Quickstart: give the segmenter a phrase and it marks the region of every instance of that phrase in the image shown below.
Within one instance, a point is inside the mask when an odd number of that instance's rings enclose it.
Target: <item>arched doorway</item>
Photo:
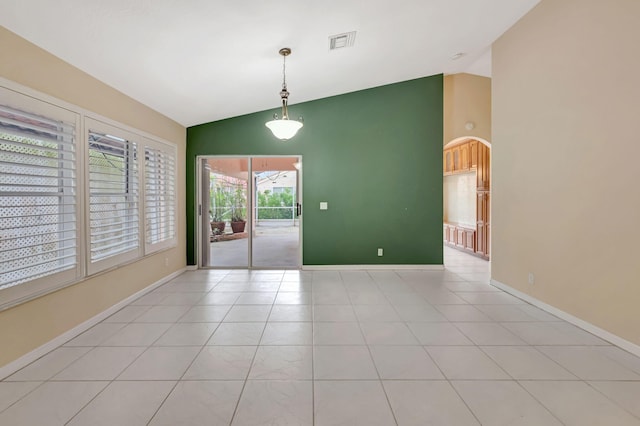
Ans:
[[[457,138],[447,143],[443,149],[443,203],[444,207],[443,216],[443,244],[488,260],[490,259],[490,232],[491,158],[491,144],[484,139],[470,136]]]

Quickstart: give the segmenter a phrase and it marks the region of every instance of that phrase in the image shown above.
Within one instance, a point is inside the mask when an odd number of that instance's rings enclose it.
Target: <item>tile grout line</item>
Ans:
[[[263,337],[266,329],[267,324],[275,303],[275,297],[265,321],[263,329],[257,344],[251,361],[248,369],[241,389],[230,420],[228,425],[231,425],[234,421],[238,412],[238,409],[244,393],[254,363]],[[282,282],[282,279],[278,288],[279,289]],[[277,297],[278,291],[276,291],[276,299]]]
[[[189,364],[185,369],[182,374],[159,404],[156,409],[147,422],[146,425],[150,424],[156,416],[162,407],[179,384],[182,380],[186,373],[207,345],[208,342],[215,333],[219,327],[222,323],[229,311],[227,311],[223,317],[219,322],[207,340],[200,348],[200,349]],[[181,319],[190,312],[193,307],[198,306],[208,306],[206,305],[197,305],[197,301],[196,304],[192,305],[185,313],[178,318],[174,324],[178,324]],[[204,299],[207,294],[211,293],[220,282],[220,280],[216,285],[200,299],[199,298],[198,302]],[[171,327],[168,328],[156,341],[166,334]],[[181,347],[188,347],[186,346],[178,346]]]
[[[316,415],[315,406],[315,331],[315,311],[313,303],[313,278],[310,285],[310,293],[311,301],[310,299],[311,327],[311,361],[312,365],[311,378],[311,402],[312,408],[311,412],[312,422],[312,426],[315,426],[315,419]]]
[[[618,407],[637,419],[640,419],[640,416],[636,415],[627,409],[611,398],[606,394],[602,392],[591,384],[590,381],[584,380],[584,383],[589,387],[599,394],[603,396],[608,400]],[[637,383],[637,381],[632,381],[633,383]],[[593,381],[598,381],[596,380],[590,380]]]
[[[418,338],[410,327],[406,326],[414,337],[419,342],[422,349],[431,360],[438,370],[442,376],[443,380],[447,382],[449,386],[455,393],[462,402],[469,412],[478,423],[480,425],[482,424],[476,415],[452,384],[451,381],[444,372],[439,365],[433,358],[426,348]],[[452,322],[447,320],[448,324]]]
[[[481,346],[477,344],[467,336],[478,350],[494,362],[494,364],[504,372],[510,378],[509,382],[514,382],[525,392],[529,395],[542,406],[551,417],[556,419],[559,423],[564,424],[555,414],[551,412],[549,408],[536,398],[525,388],[520,383],[517,379],[510,374],[491,357],[487,352],[483,350]],[[464,399],[455,388],[451,383],[449,383],[474,416],[481,423],[480,421],[473,412]],[[499,322],[492,319],[492,323],[500,324]],[[522,339],[527,345],[525,346],[534,347]],[[511,331],[505,328],[507,327],[501,327],[508,331]],[[470,305],[475,307],[474,303]],[[461,329],[460,331],[464,333]],[[515,336],[519,338],[519,336]]]
[[[156,409],[149,419],[146,424],[149,425],[153,420],[161,408],[175,389],[182,379],[195,360],[206,346],[206,341],[204,345],[203,345],[184,371],[181,376],[174,384],[169,391],[158,405]],[[204,295],[194,304],[190,305],[191,307],[183,314],[177,318],[174,324],[175,325],[179,323],[180,319],[184,317],[194,306],[198,306],[197,303],[203,299],[208,294],[220,283],[218,282],[211,290]],[[163,337],[169,330],[173,326],[170,326],[167,330],[158,337],[147,349],[154,346],[152,345]],[[213,335],[219,326],[222,322],[221,320],[214,330],[211,335]],[[147,351],[145,349],[140,355],[140,356]],[[122,371],[126,370],[126,368]]]
[[[363,338],[372,364],[375,370],[378,377],[377,382],[382,389],[384,395],[391,414],[396,426],[398,426],[398,421],[392,405],[386,390],[384,386],[383,381],[381,376],[377,365],[372,354],[370,344],[366,341],[366,337],[362,329],[361,323],[358,319],[357,323]],[[351,304],[353,310],[353,301],[350,297]],[[372,278],[369,272],[367,270],[367,274]],[[356,314],[356,320],[358,318]],[[375,279],[373,282],[375,283]]]
[[[455,393],[462,402],[469,412],[478,423],[480,426],[482,423],[475,413],[471,408],[467,402],[462,396],[452,383],[452,381],[444,372],[438,364],[433,358],[427,349],[423,346],[424,349],[427,354],[432,360],[443,376],[447,382],[449,386]],[[449,319],[447,318],[448,322],[455,327]],[[469,339],[472,344],[477,347],[473,341]],[[441,312],[440,312],[443,316],[445,315]]]
[[[108,381],[107,385],[76,412],[65,424],[66,425],[70,423],[75,418],[90,404],[95,400],[110,386],[117,381],[117,379],[123,372],[143,355],[148,349],[152,347],[155,342],[163,336],[170,327],[164,332],[155,340],[149,345],[137,356],[126,366],[112,379]],[[65,369],[81,359],[89,353],[95,349],[99,347],[110,347],[108,346],[98,346],[100,345],[92,347],[92,349],[82,356],[70,364],[62,370],[54,375],[50,380]],[[107,340],[113,336],[111,336],[102,340],[101,343],[105,342]],[[132,321],[127,324],[128,325],[134,323]],[[126,325],[118,330],[118,331],[126,327]],[[158,306],[156,305],[150,305],[153,306]],[[150,307],[147,311],[151,309]],[[113,334],[114,336],[117,332]],[[142,316],[143,314],[139,315]]]

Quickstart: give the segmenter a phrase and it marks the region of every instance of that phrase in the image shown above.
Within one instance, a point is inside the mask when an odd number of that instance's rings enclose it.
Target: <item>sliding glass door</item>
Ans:
[[[226,157],[202,159],[202,172],[201,235],[203,250],[202,266],[206,267],[229,268],[245,268],[249,266],[249,233],[247,217],[249,180],[249,159],[241,157]]]
[[[301,204],[300,200],[301,158],[296,156],[282,157],[240,157],[213,156],[199,158],[198,165],[200,175],[198,204],[199,224],[199,266],[207,268],[299,268],[301,264]]]
[[[298,195],[298,184],[300,161],[295,157],[264,158],[252,158],[252,173],[254,209],[254,216],[252,239],[252,266],[258,268],[296,268],[300,266],[300,213]]]

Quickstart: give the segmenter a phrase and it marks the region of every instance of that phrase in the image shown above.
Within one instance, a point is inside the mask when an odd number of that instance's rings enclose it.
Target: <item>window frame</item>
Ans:
[[[84,117],[84,124],[85,166],[85,197],[86,201],[84,207],[86,220],[84,225],[87,275],[92,275],[100,272],[132,261],[141,257],[143,253],[142,217],[144,192],[141,172],[142,168],[140,150],[141,145],[140,141],[141,136],[91,117]],[[125,140],[130,144],[135,144],[137,158],[133,159],[128,157],[124,159],[127,166],[127,181],[131,180],[129,169],[132,165],[137,166],[137,237],[137,246],[115,255],[93,261],[91,255],[92,232],[91,225],[91,182],[90,159],[91,149],[89,145],[90,134],[95,132],[101,134],[108,135]]]
[[[75,218],[73,222],[75,226],[75,267],[20,283],[0,290],[0,310],[8,308],[74,283],[83,275],[84,253],[82,246],[83,196],[82,187],[83,183],[81,170],[83,151],[81,140],[82,136],[81,115],[77,112],[60,105],[53,104],[42,99],[24,94],[9,87],[0,80],[0,97],[3,103],[10,108],[27,112],[54,120],[66,122],[74,126],[74,134],[73,142],[75,158],[74,169],[59,169],[62,174],[61,179],[69,179],[69,173],[75,174]]]
[[[142,147],[141,154],[143,165],[142,181],[144,197],[143,202],[143,210],[142,214],[144,219],[142,229],[144,237],[144,249],[145,255],[150,254],[177,246],[178,240],[177,231],[178,233],[178,224],[177,220],[178,210],[177,184],[178,178],[177,172],[178,166],[177,146],[168,144],[155,140],[144,137]],[[172,202],[173,216],[171,217],[172,223],[173,235],[169,238],[154,242],[148,241],[147,234],[147,229],[149,225],[147,214],[148,205],[147,200],[147,166],[146,162],[147,148],[159,151],[171,156],[173,161],[173,187]]]

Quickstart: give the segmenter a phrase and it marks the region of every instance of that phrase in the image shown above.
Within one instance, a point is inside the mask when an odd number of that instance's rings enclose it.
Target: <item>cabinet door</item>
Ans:
[[[485,227],[485,249],[484,254],[488,259],[490,256],[490,224],[486,224]]]
[[[477,190],[486,191],[490,190],[490,152],[489,148],[482,144],[478,144],[478,153],[477,176]]]
[[[453,149],[452,147],[453,163],[453,171],[455,172],[460,170],[461,168],[461,162],[460,147],[454,147]]]
[[[469,144],[470,167],[471,168],[477,168],[478,162],[478,148],[479,142],[477,141],[471,141]]]
[[[483,143],[478,145],[477,163],[476,176],[477,176],[476,189],[479,190],[483,190],[484,188],[484,177],[483,175],[484,171],[482,165],[483,167],[482,156],[484,147]]]
[[[490,149],[486,146],[484,151],[485,151],[483,160],[484,174],[484,186],[488,192],[490,189]]]
[[[465,246],[465,233],[464,229],[458,228],[456,228],[456,246],[463,247]]]
[[[481,255],[485,254],[482,248],[484,246],[486,238],[485,237],[484,227],[480,225],[477,229],[476,236],[476,253]]]
[[[470,166],[470,148],[469,143],[466,143],[460,146],[460,170],[466,171],[469,170]]]
[[[488,259],[490,254],[490,192],[486,192],[484,195],[484,204],[485,210],[484,215],[484,227],[485,237],[484,254]]]
[[[489,217],[490,213],[489,208],[490,205],[489,192],[483,191],[479,191],[477,194],[477,217],[476,248],[475,246],[476,253],[483,255],[485,257],[489,257]]]
[[[443,156],[443,170],[444,174],[450,174],[453,170],[453,162],[452,153],[451,149],[448,149],[444,151]]]
[[[484,224],[484,192],[477,192],[477,203],[476,205],[477,211],[476,215],[477,219],[476,234],[476,250],[480,255],[484,252],[483,248],[485,243]],[[478,172],[480,172],[480,168],[478,168]]]
[[[464,248],[472,252],[475,252],[475,231],[470,229],[466,229],[465,232],[465,241]]]

